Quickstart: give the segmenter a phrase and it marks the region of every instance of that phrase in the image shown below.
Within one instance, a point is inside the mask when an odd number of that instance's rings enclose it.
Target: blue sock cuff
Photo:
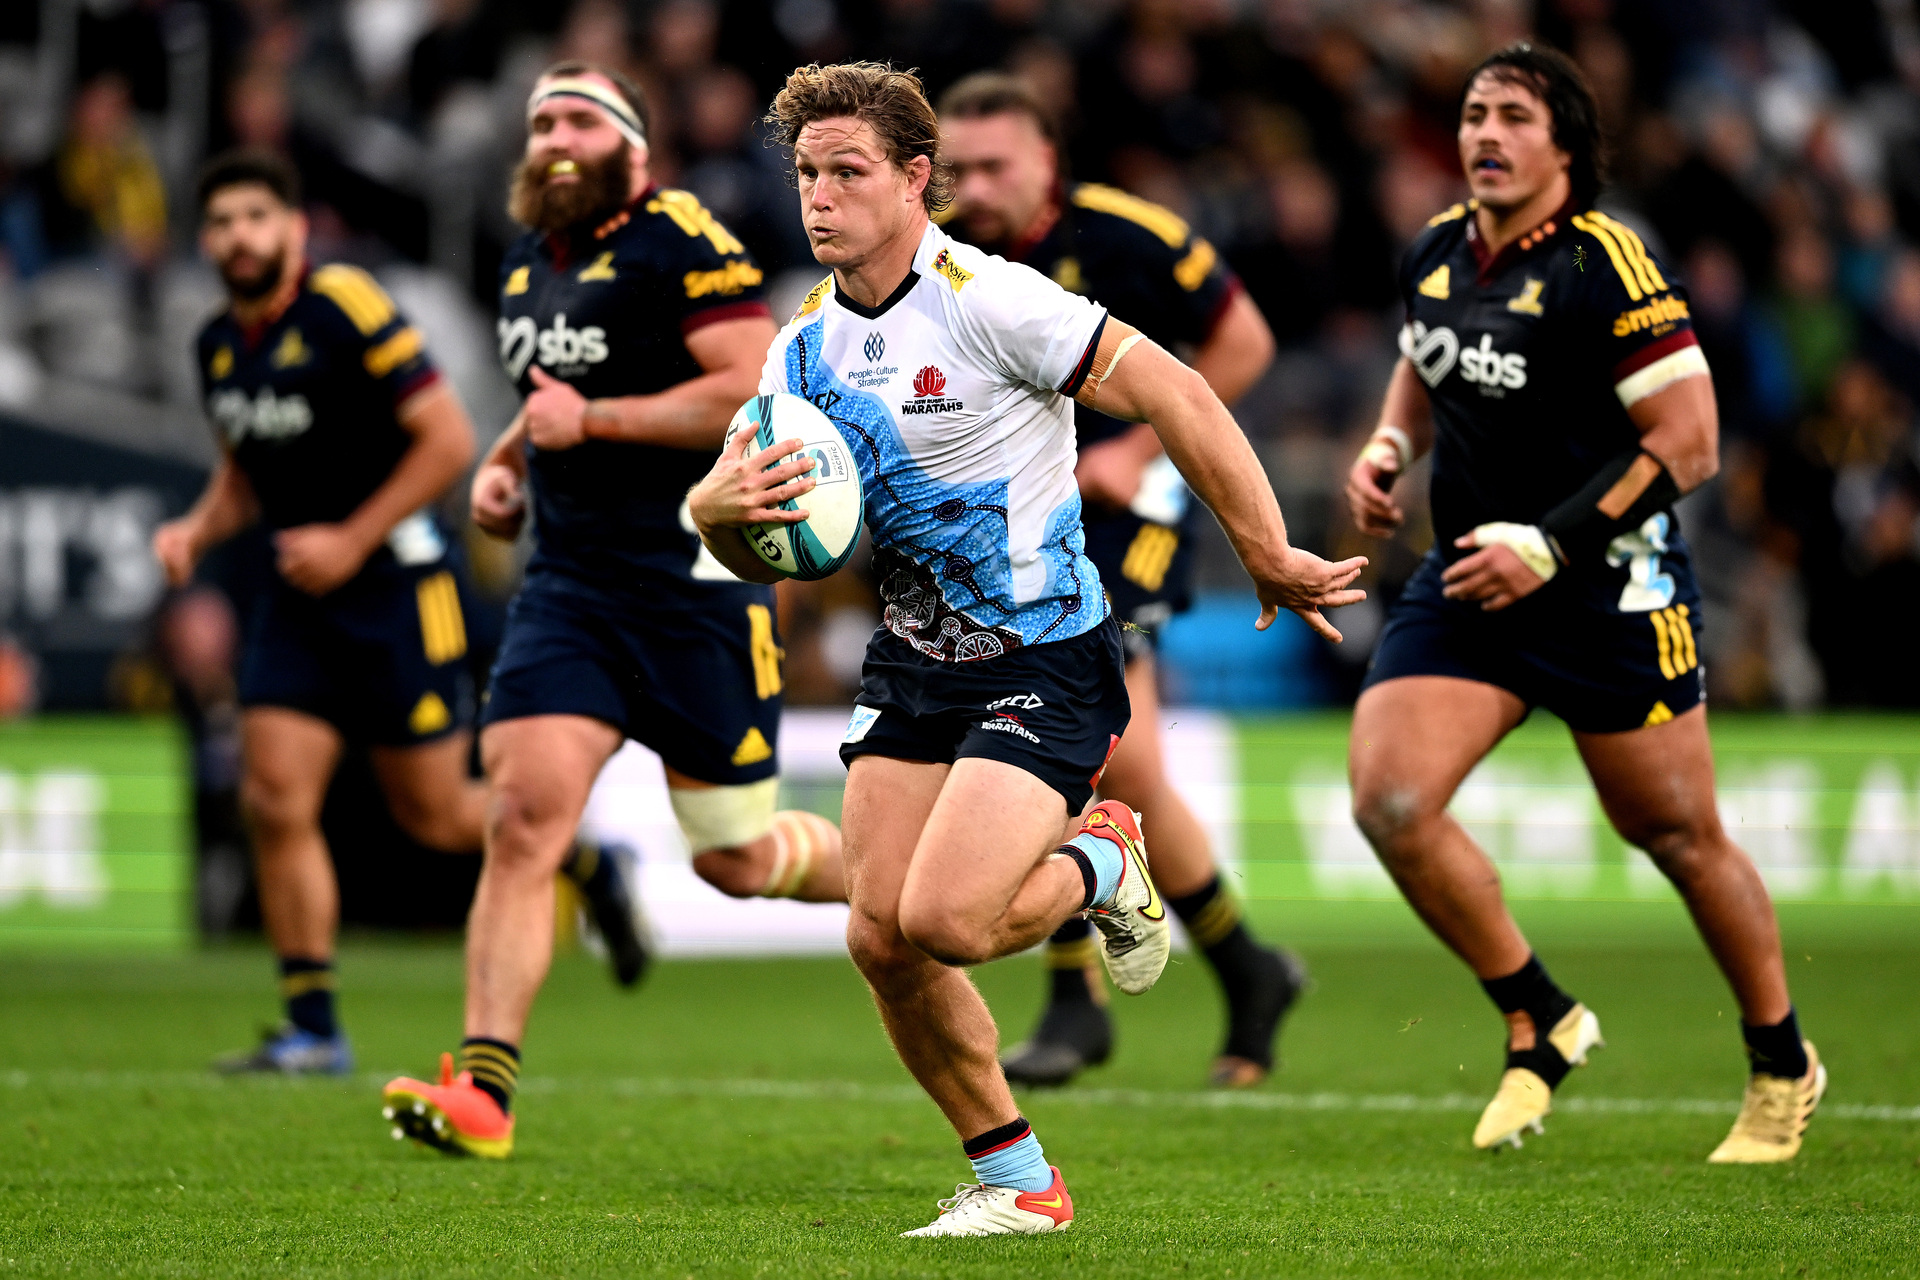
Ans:
[[[1011,1187],[1024,1192],[1041,1192],[1052,1184],[1053,1176],[1037,1138],[1023,1120],[1015,1123],[1026,1130],[1021,1136],[978,1154],[970,1154],[969,1158],[976,1177],[981,1183],[992,1186]],[[977,1139],[964,1145],[971,1147],[978,1143]]]
[[[1123,870],[1123,856],[1118,846],[1112,841],[1087,832],[1082,832],[1069,841],[1066,846],[1081,851],[1094,870],[1096,881],[1090,906],[1100,905],[1109,901],[1117,889]]]

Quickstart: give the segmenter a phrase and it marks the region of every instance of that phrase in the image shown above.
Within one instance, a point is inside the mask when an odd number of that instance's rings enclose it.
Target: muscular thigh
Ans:
[[[1639,847],[1652,849],[1666,837],[1695,836],[1717,829],[1719,821],[1714,799],[1714,773],[1705,710],[1703,703],[1662,724],[1614,733],[1574,733],[1575,741],[1608,817],[1623,838]]]
[[[1065,799],[1048,782],[1009,763],[980,757],[963,757],[955,762],[921,833],[901,895],[922,904],[934,904],[957,919],[988,923],[1000,917],[1034,866],[1057,847],[1068,816]]]
[[[1490,684],[1444,676],[1408,676],[1369,686],[1358,699],[1351,731],[1349,765],[1357,810],[1377,822],[1392,824],[1443,809],[1465,776],[1501,739],[1524,719],[1528,708],[1515,694]]]
[[[241,724],[245,786],[255,804],[265,801],[317,813],[343,747],[341,735],[330,723],[313,715],[281,707],[253,707],[244,711]]]
[[[536,824],[577,822],[600,769],[622,743],[621,731],[602,721],[575,715],[537,715],[496,722],[482,731],[482,758],[495,810],[507,804],[519,820]]]
[[[851,761],[842,810],[843,853],[849,901],[856,913],[892,928],[897,927],[899,900],[917,847],[952,766],[944,764],[865,754]]]

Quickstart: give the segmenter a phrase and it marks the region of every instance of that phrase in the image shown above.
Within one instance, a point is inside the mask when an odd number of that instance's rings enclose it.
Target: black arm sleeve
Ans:
[[[1612,459],[1580,490],[1547,513],[1540,523],[1563,565],[1604,555],[1609,544],[1618,535],[1638,528],[1648,517],[1670,506],[1681,494],[1665,465],[1657,457],[1636,446]],[[1657,465],[1658,472],[1618,518],[1608,516],[1598,505],[1643,454]]]

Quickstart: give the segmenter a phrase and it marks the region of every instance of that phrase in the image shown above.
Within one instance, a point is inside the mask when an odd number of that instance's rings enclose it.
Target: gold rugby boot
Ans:
[[[1551,1110],[1553,1088],[1535,1069],[1516,1065],[1505,1070],[1495,1095],[1485,1108],[1473,1134],[1473,1145],[1480,1149],[1493,1149],[1507,1144],[1519,1149],[1523,1145],[1522,1132],[1544,1133],[1542,1120]],[[1569,1067],[1585,1065],[1589,1051],[1604,1046],[1597,1017],[1582,1004],[1576,1003],[1545,1038],[1545,1044]]]
[[[1729,1134],[1709,1156],[1707,1162],[1720,1164],[1775,1163],[1792,1160],[1801,1148],[1804,1132],[1827,1087],[1828,1073],[1811,1042],[1802,1040],[1809,1065],[1806,1075],[1793,1079],[1757,1073],[1750,1077],[1741,1110]]]

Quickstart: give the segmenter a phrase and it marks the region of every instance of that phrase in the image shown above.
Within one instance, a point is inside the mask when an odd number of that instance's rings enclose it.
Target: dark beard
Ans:
[[[598,162],[577,160],[579,182],[551,187],[546,175],[552,160],[523,159],[515,171],[508,203],[508,213],[518,223],[536,230],[554,233],[579,224],[603,221],[628,203],[631,187],[631,145],[623,139],[617,149]]]
[[[221,274],[224,284],[232,296],[243,301],[255,301],[272,293],[280,284],[285,274],[287,254],[283,248],[282,252],[266,263],[258,275],[252,278],[236,277],[223,268]]]

